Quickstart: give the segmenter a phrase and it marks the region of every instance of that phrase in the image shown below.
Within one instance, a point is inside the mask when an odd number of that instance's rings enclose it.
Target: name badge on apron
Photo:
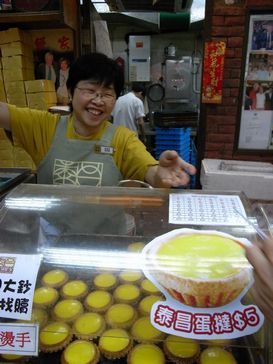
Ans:
[[[113,147],[108,146],[104,146],[96,145],[95,148],[95,152],[99,154],[104,154],[113,155],[115,150]]]

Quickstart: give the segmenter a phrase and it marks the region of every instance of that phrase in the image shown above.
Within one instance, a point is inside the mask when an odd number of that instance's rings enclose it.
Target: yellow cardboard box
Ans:
[[[6,102],[6,95],[5,88],[4,84],[2,80],[0,80],[0,101],[5,102]]]
[[[55,92],[55,86],[52,80],[44,80],[40,79],[42,80],[31,80],[25,81],[25,87],[26,93],[49,92]]]
[[[17,55],[15,56],[4,57],[3,56],[2,61],[3,70],[8,69],[12,70],[15,69],[19,68],[34,69],[34,65],[32,59],[30,59],[27,57],[21,55]]]
[[[34,71],[33,69],[29,69],[23,68],[21,69],[17,68],[19,69],[8,70],[6,69],[3,73],[3,77],[5,82],[19,81],[30,80],[34,79]]]
[[[2,57],[7,57],[17,55],[23,55],[31,59],[33,59],[33,51],[32,47],[23,43],[19,41],[17,42],[13,42],[6,44],[0,46],[1,48]]]
[[[7,43],[6,42],[6,31],[0,31],[0,45]]]
[[[19,147],[14,147],[14,165],[18,167],[26,167],[32,169],[36,168],[33,162],[32,159],[26,151]]]
[[[55,104],[49,104],[44,101],[45,100],[41,100],[39,101],[34,102],[32,101],[28,102],[28,107],[33,109],[44,110],[49,110],[50,107],[55,106],[57,105]]]
[[[6,94],[8,95],[17,94],[17,93],[21,94],[25,94],[25,90],[24,81],[12,81],[10,82],[6,82],[5,85]]]
[[[57,104],[57,101],[56,92],[41,92],[37,93],[26,93],[28,105],[30,107],[46,110],[50,107]]]
[[[15,41],[24,41],[24,33],[21,29],[17,28],[8,28],[10,29],[6,30],[6,43],[9,43]]]
[[[10,104],[17,105],[15,106],[22,107],[27,107],[27,103],[26,96],[25,94],[16,94],[14,95],[7,95],[7,102]]]
[[[10,29],[1,32],[0,40],[1,44],[5,44],[13,42],[20,41],[26,44],[32,45],[32,40],[31,33],[22,30],[18,28],[8,28]]]

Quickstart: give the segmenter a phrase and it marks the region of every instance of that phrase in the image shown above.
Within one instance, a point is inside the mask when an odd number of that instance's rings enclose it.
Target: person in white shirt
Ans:
[[[269,75],[268,78],[269,81],[273,81],[273,66],[271,65],[269,65],[268,70]]]
[[[256,94],[256,109],[260,110],[264,110],[265,108],[265,102],[266,98],[265,93],[263,89],[263,86],[260,86],[258,92]]]
[[[51,80],[56,86],[56,82],[58,79],[58,71],[55,63],[54,62],[54,57],[53,52],[49,51],[45,53],[44,58],[44,62],[38,65],[36,77],[38,79],[44,79]]]
[[[132,91],[118,98],[115,104],[114,108],[112,112],[113,124],[117,126],[122,125],[136,132],[139,137],[145,144],[146,140],[144,126],[144,119],[145,115],[143,102],[145,98],[145,86],[137,83],[132,83]]]
[[[262,63],[258,66],[257,75],[258,80],[268,80],[269,74],[268,70],[266,70],[266,68],[264,64]]]
[[[67,80],[69,76],[69,60],[65,58],[60,58],[59,62],[60,66],[59,75],[59,84],[57,90],[57,96],[58,104],[64,105],[68,105],[69,101],[69,96],[67,86],[66,87]]]

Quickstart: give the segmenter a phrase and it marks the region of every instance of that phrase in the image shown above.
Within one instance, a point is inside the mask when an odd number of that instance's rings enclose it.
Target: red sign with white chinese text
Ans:
[[[204,55],[203,69],[202,92],[202,103],[213,103],[218,104],[222,102],[223,71],[224,67],[224,61],[225,49],[226,47],[225,42],[219,41],[212,41],[208,42],[205,42]]]

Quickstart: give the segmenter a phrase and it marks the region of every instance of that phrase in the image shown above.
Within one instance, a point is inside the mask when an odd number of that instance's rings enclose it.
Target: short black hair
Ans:
[[[99,84],[107,87],[113,84],[115,92],[117,97],[119,96],[124,87],[124,77],[122,68],[112,59],[101,53],[89,53],[91,54],[82,55],[70,66],[69,75],[67,82],[67,87],[70,91],[72,97],[75,89],[79,81],[87,80],[91,80],[97,82]]]
[[[142,83],[137,82],[133,82],[132,85],[132,91],[137,92],[141,92],[144,97],[146,93],[146,86]]]

